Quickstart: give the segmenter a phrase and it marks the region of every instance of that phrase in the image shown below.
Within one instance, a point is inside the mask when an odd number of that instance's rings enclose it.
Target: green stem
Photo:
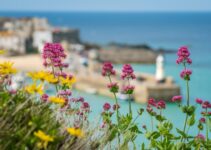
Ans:
[[[190,95],[189,84],[189,80],[186,80],[186,90],[187,94],[186,92],[187,96],[186,98],[187,100],[187,106],[191,105],[190,104],[189,100],[190,102]],[[188,114],[186,114],[186,116],[184,126],[183,132],[185,133],[188,119]],[[183,63],[185,69],[186,69],[186,65],[187,64]],[[183,139],[182,137],[181,142]]]
[[[187,106],[191,105],[189,104],[190,102],[189,103],[190,99],[189,88],[189,81],[187,79],[186,83],[187,91]]]
[[[153,117],[151,115],[151,127],[153,133]]]
[[[117,127],[119,127],[119,116],[118,103],[117,97],[114,91],[113,93],[116,105],[116,113],[117,123]],[[120,134],[118,129],[118,150],[120,149]],[[112,82],[111,77],[109,76],[108,77],[111,84]]]
[[[52,69],[54,77],[55,77],[55,73],[54,66],[52,66]],[[58,92],[58,89],[57,84],[55,84],[56,92]]]
[[[131,94],[129,94],[129,101],[128,99],[129,103],[129,113],[132,117],[132,111],[131,102],[132,98],[131,100]],[[128,84],[130,87],[130,82],[128,78]]]
[[[207,107],[206,110],[206,140],[208,145],[209,135],[207,134],[209,134],[208,130],[209,126],[209,119],[207,115],[208,114]]]

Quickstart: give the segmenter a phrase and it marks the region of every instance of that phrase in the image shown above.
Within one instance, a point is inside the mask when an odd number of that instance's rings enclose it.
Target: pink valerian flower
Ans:
[[[114,111],[120,108],[120,105],[118,104],[114,104],[112,108],[113,108]]]
[[[200,118],[200,120],[198,120],[202,123],[205,123],[206,121],[206,119],[204,118]]]
[[[127,78],[128,79],[135,79],[136,77],[134,73],[134,71],[131,65],[130,64],[127,64],[123,65],[121,78],[123,79]]]
[[[157,102],[157,109],[165,109],[166,107],[166,103],[162,100],[161,100]]]
[[[109,83],[107,86],[110,90],[112,93],[117,93],[119,89],[119,87],[117,83],[118,82],[111,82],[113,83]]]
[[[192,73],[192,71],[188,69],[184,69],[180,74],[181,75],[179,76],[185,80],[190,80],[190,76]]]
[[[8,91],[10,92],[8,93],[13,94],[17,94],[17,90],[12,89]]]
[[[57,67],[66,67],[69,65],[62,62],[65,57],[66,59],[66,53],[65,55],[64,50],[62,46],[58,43],[46,43],[44,46],[42,56],[44,60],[43,65],[46,67],[50,66]]]
[[[113,70],[113,66],[111,62],[106,62],[103,64],[102,71],[102,75],[105,76],[115,75],[116,73],[114,69]]]
[[[126,85],[128,86],[124,86],[123,89],[123,93],[128,94],[133,94],[133,93],[135,86],[131,85]]]
[[[47,101],[49,96],[47,94],[43,94],[41,97],[41,101],[42,100],[46,102]]]
[[[205,138],[204,135],[200,134],[198,134],[195,138],[195,140],[203,140],[204,142]]]
[[[199,98],[198,98],[195,100],[197,104],[202,104],[203,102],[203,100]]]
[[[172,102],[181,102],[182,100],[182,96],[180,95],[176,96],[175,96],[172,98]]]
[[[204,101],[202,104],[202,108],[207,109],[207,108],[211,108],[211,105],[209,101]]]
[[[181,46],[183,47],[180,47],[177,53],[178,57],[177,61],[176,59],[177,64],[184,63],[186,63],[191,64],[192,62],[193,61],[189,58],[190,54],[190,53],[187,47],[185,46]]]
[[[67,90],[62,90],[58,91],[58,95],[63,96],[71,96],[72,92],[70,90],[66,89]]]
[[[85,102],[83,102],[81,106],[81,109],[86,112],[89,112],[90,111],[90,107],[89,103]]]
[[[148,105],[151,106],[152,106],[156,107],[157,105],[155,99],[151,98],[148,100]]]
[[[149,105],[148,105],[146,109],[146,110],[148,113],[152,113],[153,111],[152,107]]]
[[[111,106],[109,103],[105,103],[103,106],[104,111],[106,111],[110,110]]]

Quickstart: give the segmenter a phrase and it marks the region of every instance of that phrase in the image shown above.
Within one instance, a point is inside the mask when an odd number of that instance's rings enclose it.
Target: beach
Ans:
[[[0,57],[0,62],[10,61],[14,63],[14,67],[17,68],[17,69],[25,72],[30,71],[35,71],[44,69],[43,65],[42,64],[42,58],[40,54],[33,54],[29,55],[17,56],[4,57]]]

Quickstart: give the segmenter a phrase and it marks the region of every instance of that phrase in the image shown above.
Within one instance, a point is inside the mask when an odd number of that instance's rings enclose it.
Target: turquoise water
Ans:
[[[82,40],[95,43],[105,44],[113,41],[118,42],[135,44],[146,43],[155,48],[164,48],[176,50],[182,45],[186,45],[189,46],[193,63],[190,67],[193,71],[190,86],[191,102],[194,103],[195,98],[199,97],[205,100],[211,100],[211,43],[211,13],[135,13],[105,13],[95,12],[91,13],[81,12],[6,12],[0,12],[0,16],[24,17],[29,16],[47,17],[52,24],[56,26],[66,26],[80,29]],[[84,96],[86,100],[90,102],[92,108],[92,112],[90,118],[93,119],[99,116],[102,110],[102,105],[106,102],[114,103],[113,99],[97,95],[92,95],[77,91],[75,91],[75,96]],[[173,55],[166,55],[165,71],[167,75],[174,77],[176,83],[181,86],[181,91],[184,98],[185,96],[185,83],[180,79],[179,75],[182,68],[175,64],[176,55],[172,54]],[[172,104],[167,104],[167,108],[164,112],[167,118],[171,118],[172,122],[179,128],[182,128],[184,118],[181,114],[176,105]],[[148,65],[132,64],[136,71],[143,72],[155,73],[155,65]],[[148,127],[150,123],[149,117],[145,112],[141,119],[138,120],[140,127],[144,122]],[[121,105],[121,113],[126,113],[128,109],[127,101],[120,101]],[[146,107],[143,105],[132,103],[134,113],[141,107]],[[195,133],[197,132],[192,130],[191,132]],[[118,69],[121,66],[117,66]]]

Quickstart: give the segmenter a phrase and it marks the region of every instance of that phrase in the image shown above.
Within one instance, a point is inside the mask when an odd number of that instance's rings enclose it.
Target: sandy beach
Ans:
[[[5,61],[9,61],[14,62],[14,67],[18,69],[18,70],[25,71],[34,71],[44,69],[43,65],[42,64],[42,58],[40,54],[34,54],[30,55],[16,56],[6,57],[4,56],[0,57],[0,61],[1,63]]]

